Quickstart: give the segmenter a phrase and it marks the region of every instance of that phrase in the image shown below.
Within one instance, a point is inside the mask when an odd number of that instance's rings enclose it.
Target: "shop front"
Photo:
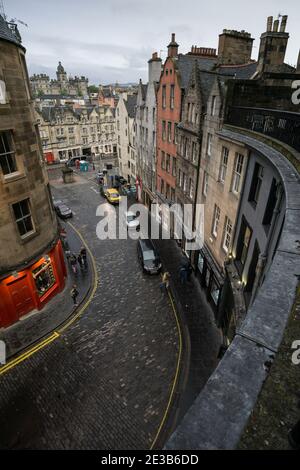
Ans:
[[[218,314],[221,298],[222,289],[224,284],[224,280],[222,275],[219,270],[217,265],[208,251],[204,245],[203,248],[196,253],[195,260],[195,271],[198,279],[203,289],[205,290],[207,298],[211,305],[215,314],[216,319],[218,318]]]
[[[53,297],[64,288],[67,273],[65,265],[61,242],[59,240],[55,247],[48,253],[40,257],[34,264],[20,271],[13,272],[7,277],[0,281],[0,327],[8,327],[33,310],[41,310],[47,303]]]

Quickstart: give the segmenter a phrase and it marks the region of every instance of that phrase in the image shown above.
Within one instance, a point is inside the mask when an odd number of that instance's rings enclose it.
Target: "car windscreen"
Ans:
[[[109,193],[109,197],[114,198],[118,198],[119,196],[119,194],[117,193]]]
[[[63,212],[70,211],[70,210],[67,206],[63,205],[59,205],[59,210]]]
[[[144,251],[143,254],[144,261],[154,261],[156,257],[155,258],[155,254],[153,250],[146,250],[148,251]]]

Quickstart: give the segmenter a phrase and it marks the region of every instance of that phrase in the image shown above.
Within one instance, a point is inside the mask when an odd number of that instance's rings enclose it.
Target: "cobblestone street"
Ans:
[[[82,235],[90,248],[95,259],[99,280],[98,286],[92,301],[82,316],[59,336],[56,340],[1,376],[0,419],[0,448],[59,449],[148,449],[155,439],[166,409],[174,379],[178,356],[178,334],[174,314],[166,296],[161,294],[159,288],[160,278],[143,275],[137,260],[136,242],[132,240],[115,240],[99,241],[96,235],[96,226],[99,220],[96,216],[96,207],[103,201],[97,192],[94,182],[86,178],[80,178],[78,184],[63,187],[53,174],[54,185],[53,194],[67,203],[74,212],[72,223]]]

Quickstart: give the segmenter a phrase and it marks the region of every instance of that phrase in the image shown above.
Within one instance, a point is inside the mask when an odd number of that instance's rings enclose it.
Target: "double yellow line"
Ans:
[[[92,263],[93,268],[94,280],[93,287],[86,302],[76,314],[66,323],[57,331],[54,331],[51,335],[34,346],[30,349],[21,354],[0,368],[0,376],[7,372],[43,348],[47,346],[52,342],[58,338],[67,328],[79,318],[90,304],[94,295],[96,291],[98,282],[98,278],[95,260],[92,254],[83,237],[77,229],[69,222],[69,224],[79,237],[81,240],[90,256]]]
[[[182,338],[182,334],[178,317],[178,314],[175,307],[173,299],[170,292],[168,290],[168,294],[175,318],[179,339],[179,349],[178,353],[176,369],[168,402],[162,419],[157,432],[149,450],[153,449],[159,437],[165,423],[172,404],[176,387],[178,383],[178,379],[180,368],[182,356],[182,347],[183,343]]]

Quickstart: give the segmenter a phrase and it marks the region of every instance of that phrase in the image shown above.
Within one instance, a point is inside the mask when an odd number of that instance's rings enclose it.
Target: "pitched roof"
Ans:
[[[257,67],[257,62],[251,62],[247,64],[235,65],[221,65],[216,68],[216,70],[224,75],[231,75],[239,79],[250,79],[256,71]]]
[[[135,111],[137,100],[137,96],[136,94],[134,95],[129,95],[127,96],[127,100],[124,100],[125,105],[127,110],[128,116],[132,118],[135,116]]]
[[[188,85],[194,63],[196,62],[200,70],[209,71],[213,69],[218,59],[214,57],[210,58],[204,57],[196,57],[192,55],[188,55],[178,54],[177,64],[180,75],[181,81],[181,87],[185,89]]]
[[[14,30],[8,26],[8,24],[2,16],[0,14],[0,38],[7,41],[11,42],[20,46],[24,49],[22,45],[21,44],[21,37],[18,31],[17,25],[14,26]]]

